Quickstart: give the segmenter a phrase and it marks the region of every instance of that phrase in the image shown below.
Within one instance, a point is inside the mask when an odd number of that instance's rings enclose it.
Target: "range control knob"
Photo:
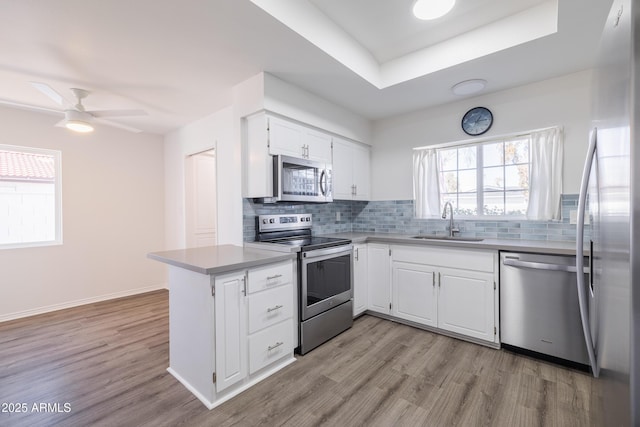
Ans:
[[[268,220],[267,219],[263,219],[262,222],[263,224],[267,224],[268,222]]]
[[[275,219],[271,218],[270,220],[269,218],[269,223],[275,223]]]

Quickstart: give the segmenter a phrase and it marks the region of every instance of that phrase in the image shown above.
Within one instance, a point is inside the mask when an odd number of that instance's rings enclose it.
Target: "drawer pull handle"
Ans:
[[[267,312],[269,313],[277,310],[283,308],[283,305],[276,305],[276,306],[271,308],[267,308]]]
[[[277,343],[272,346],[268,346],[268,351],[271,351],[283,345],[285,343],[281,342],[275,342]]]
[[[282,274],[276,274],[278,275],[270,276],[267,277],[267,281],[275,279],[282,277]]]

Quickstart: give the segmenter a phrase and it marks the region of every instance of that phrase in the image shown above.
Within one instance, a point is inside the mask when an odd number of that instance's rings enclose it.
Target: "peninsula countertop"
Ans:
[[[191,248],[149,253],[147,257],[161,262],[203,274],[212,275],[245,269],[277,262],[296,259],[296,253],[277,252],[233,245],[219,245],[196,248]]]

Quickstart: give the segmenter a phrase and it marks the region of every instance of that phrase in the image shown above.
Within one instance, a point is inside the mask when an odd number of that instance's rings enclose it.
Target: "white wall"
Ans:
[[[0,107],[0,144],[7,144],[61,150],[62,157],[63,245],[54,246],[0,250],[0,321],[90,302],[138,293],[163,287],[165,282],[164,271],[160,263],[147,259],[145,254],[164,248],[163,171],[163,151],[162,138],[154,135],[136,134],[103,126],[98,127],[92,134],[82,135],[52,126],[60,119],[55,116]]]
[[[589,116],[591,104],[590,91],[591,71],[585,71],[512,89],[467,99],[444,105],[374,122],[373,127],[372,171],[372,188],[373,200],[412,200],[412,148],[416,147],[471,139],[461,130],[460,121],[465,112],[476,106],[487,106],[494,114],[494,123],[490,131],[482,136],[500,135],[557,125],[563,126],[565,139],[564,154],[564,193],[578,193],[582,168],[588,143]]]
[[[218,217],[217,232],[218,244],[242,244],[242,212],[240,158],[238,138],[235,134],[234,123],[234,111],[232,107],[228,107],[215,113],[167,134],[164,141],[165,159],[165,212],[166,220],[165,229],[166,249],[177,249],[186,247],[185,222],[185,160],[187,156],[213,148],[216,148],[217,180],[217,201]]]
[[[264,109],[281,114],[285,116],[338,135],[371,145],[371,122],[364,118],[344,108],[297,87],[283,81],[265,72],[264,77]]]

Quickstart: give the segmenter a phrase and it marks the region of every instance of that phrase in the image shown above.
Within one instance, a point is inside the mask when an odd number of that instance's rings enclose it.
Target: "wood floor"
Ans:
[[[600,426],[594,415],[598,398],[589,375],[500,350],[491,349],[369,316],[358,318],[353,328],[306,355],[290,366],[214,410],[209,411],[165,370],[168,365],[168,295],[165,290],[76,308],[0,324],[0,410],[13,412],[0,412],[0,426],[280,426],[582,426]],[[22,407],[27,413],[15,413]]]

